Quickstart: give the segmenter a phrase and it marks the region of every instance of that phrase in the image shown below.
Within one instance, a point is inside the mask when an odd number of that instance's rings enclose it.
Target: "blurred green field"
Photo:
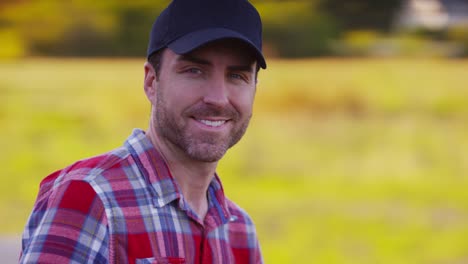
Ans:
[[[468,263],[468,60],[408,59],[321,59],[317,60],[271,60],[267,71],[260,73],[254,117],[245,138],[229,152],[220,164],[219,170],[228,196],[249,211],[257,225],[266,263]],[[134,127],[146,128],[150,109],[142,89],[143,60],[27,59],[29,60],[0,62],[0,163],[3,170],[0,180],[0,234],[17,234],[21,232],[36,196],[40,180],[50,173],[79,159],[104,152],[120,145]]]

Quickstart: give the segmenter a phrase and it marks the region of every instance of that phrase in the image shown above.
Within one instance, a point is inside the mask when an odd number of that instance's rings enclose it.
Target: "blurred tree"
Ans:
[[[157,1],[146,0],[144,1],[122,2],[116,7],[115,12],[118,18],[118,28],[115,32],[113,43],[115,49],[114,54],[120,56],[145,56],[149,37],[150,30],[155,19],[170,1],[169,0]]]
[[[329,41],[338,35],[333,18],[320,13],[316,6],[317,1],[309,0],[307,1],[254,1],[255,4],[262,16],[264,27],[264,40],[268,52],[284,57],[293,57],[316,56],[325,55],[330,53],[329,46]]]
[[[19,49],[10,49],[10,53],[21,54],[64,56],[144,56],[145,54],[149,31],[155,18],[171,0],[147,0],[129,1],[119,0],[107,1],[85,0],[64,1],[60,0],[0,0],[0,29],[1,41],[9,41],[9,47],[23,46]],[[290,0],[283,1],[275,0],[251,0],[262,15],[264,27],[264,39],[267,52],[285,57],[295,57],[329,55],[333,53],[331,42],[348,30],[369,29],[379,31],[389,30],[393,15],[403,0],[372,1],[368,0]]]
[[[140,56],[145,54],[149,30],[155,18],[163,8],[170,0],[150,1],[152,0],[126,1],[121,0],[109,1],[79,0],[72,1],[44,0],[31,1],[26,0],[16,1],[10,0],[9,3],[0,2],[0,32],[7,30],[16,34],[23,41],[28,52],[23,52],[35,55],[56,56]]]
[[[91,49],[96,46],[92,44],[100,43],[104,39],[108,39],[110,34],[115,28],[115,18],[111,12],[107,12],[108,6],[101,3],[90,4],[91,0],[77,0],[72,2],[66,1],[48,0],[50,1],[18,1],[13,4],[5,6],[0,12],[3,22],[3,27],[13,30],[27,43],[27,48],[30,54],[39,55],[88,55],[99,53]]]
[[[342,31],[361,29],[370,29],[382,31],[389,31],[396,11],[400,8],[404,0],[388,0],[382,1],[360,0],[321,0],[320,5],[320,9],[330,16],[334,17]]]

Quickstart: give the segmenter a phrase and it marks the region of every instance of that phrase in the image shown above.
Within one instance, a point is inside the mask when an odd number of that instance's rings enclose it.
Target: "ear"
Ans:
[[[152,65],[148,62],[145,62],[144,67],[145,74],[144,79],[144,87],[145,93],[150,102],[155,102],[156,98],[156,84],[157,78],[155,70]]]

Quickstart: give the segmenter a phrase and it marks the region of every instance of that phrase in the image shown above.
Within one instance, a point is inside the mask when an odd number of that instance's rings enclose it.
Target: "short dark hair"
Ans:
[[[156,77],[159,78],[160,70],[162,62],[163,53],[164,49],[160,49],[149,56],[148,61],[153,67],[155,71]]]
[[[160,49],[149,56],[148,61],[153,67],[155,71],[156,77],[159,78],[160,71],[162,63],[163,55],[165,49]],[[260,69],[260,64],[258,63],[256,64],[255,79],[257,79],[258,73]]]

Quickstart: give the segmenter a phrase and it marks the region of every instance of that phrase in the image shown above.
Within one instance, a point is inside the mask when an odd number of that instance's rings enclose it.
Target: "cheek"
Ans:
[[[194,82],[193,80],[186,80],[182,78],[174,78],[168,87],[167,92],[170,97],[177,102],[187,102],[195,100],[200,97],[201,97],[201,93],[203,85],[198,82]]]
[[[161,85],[159,87],[160,90],[158,94],[161,100],[163,100],[165,104],[172,109],[177,109],[182,108],[184,104],[186,104],[190,101],[193,96],[193,90],[186,86],[183,82],[171,80],[172,81],[161,82]]]
[[[234,97],[235,98],[232,102],[238,110],[239,111],[244,115],[250,115],[252,112],[255,94],[254,92],[250,92],[241,93]]]

